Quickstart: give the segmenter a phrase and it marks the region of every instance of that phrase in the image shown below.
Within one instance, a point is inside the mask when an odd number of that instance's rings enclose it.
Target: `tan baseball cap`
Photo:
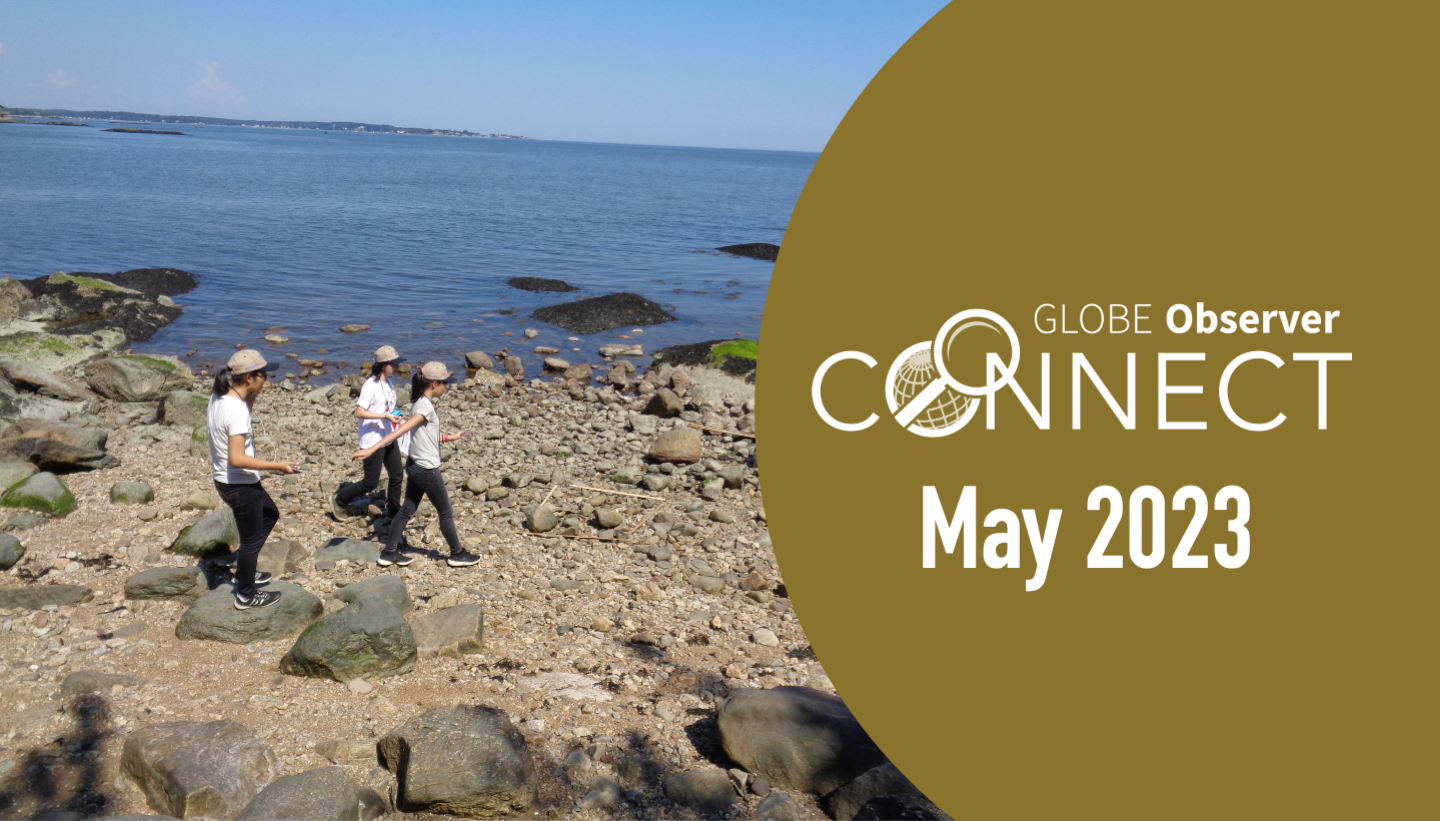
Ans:
[[[431,381],[452,383],[456,381],[454,374],[442,363],[438,361],[433,361],[424,364],[420,370],[421,375],[426,379]]]
[[[405,360],[400,356],[394,347],[387,345],[383,345],[375,351],[373,356],[374,360],[377,364],[397,364]]]
[[[258,350],[246,348],[237,352],[228,360],[227,367],[233,375],[241,375],[261,370],[269,372],[275,370],[279,365],[268,364]]]

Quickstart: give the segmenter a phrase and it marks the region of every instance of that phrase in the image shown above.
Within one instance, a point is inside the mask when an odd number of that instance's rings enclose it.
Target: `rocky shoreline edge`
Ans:
[[[0,363],[0,702],[14,707],[0,718],[0,815],[106,817],[128,814],[218,818],[445,816],[836,818],[945,817],[892,767],[834,692],[791,608],[771,547],[755,455],[753,382],[713,366],[724,342],[704,343],[674,363],[662,357],[640,375],[619,345],[603,370],[550,357],[542,378],[526,379],[518,357],[471,352],[471,374],[442,403],[447,427],[475,434],[443,455],[462,539],[484,558],[475,568],[446,568],[437,524],[427,505],[407,536],[421,553],[409,568],[376,566],[383,521],[365,498],[337,520],[326,503],[339,483],[359,477],[353,462],[355,375],[318,388],[289,378],[267,390],[256,409],[257,447],[265,454],[303,459],[306,473],[267,481],[283,516],[262,557],[285,606],[242,613],[231,608],[226,558],[239,539],[209,480],[204,418],[208,380],[174,357],[121,355],[113,345],[83,362],[64,351],[53,367],[4,355]],[[104,347],[121,323],[165,316],[163,296],[107,279],[55,282],[53,274],[28,300],[71,293],[104,306],[64,337],[100,336]]]

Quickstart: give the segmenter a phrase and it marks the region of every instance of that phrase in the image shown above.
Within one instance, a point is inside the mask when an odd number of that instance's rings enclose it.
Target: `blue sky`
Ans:
[[[119,110],[273,120],[345,120],[517,134],[549,139],[818,151],[869,80],[907,39],[945,4],[940,0],[773,2],[362,2],[326,3],[36,2],[8,0],[0,4],[0,106]]]

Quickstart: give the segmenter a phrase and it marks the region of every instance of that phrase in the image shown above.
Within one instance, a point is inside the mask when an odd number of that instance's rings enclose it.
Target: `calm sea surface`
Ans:
[[[185,355],[193,362],[224,361],[239,341],[276,354],[358,363],[380,344],[393,344],[412,361],[439,357],[457,366],[464,350],[509,348],[526,353],[528,375],[537,373],[534,345],[558,346],[571,361],[600,362],[596,349],[629,328],[567,342],[568,333],[528,318],[537,306],[628,290],[667,305],[680,321],[649,327],[636,339],[648,352],[665,345],[739,336],[756,338],[773,264],[712,253],[714,246],[757,241],[779,243],[817,154],[187,126],[138,126],[185,131],[186,137],[105,133],[100,122],[93,128],[0,124],[0,275],[28,278],[60,270],[109,272],[142,267],[175,267],[198,274],[200,288],[179,298],[186,314],[138,349]],[[531,294],[504,284],[513,275],[562,278],[582,290],[568,294]],[[274,325],[293,341],[277,348],[260,339]],[[347,336],[336,329],[344,323],[371,324],[371,332]],[[538,340],[524,340],[526,326],[541,330]]]

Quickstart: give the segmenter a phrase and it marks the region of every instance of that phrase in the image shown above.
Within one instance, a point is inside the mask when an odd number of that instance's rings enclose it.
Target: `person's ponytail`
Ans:
[[[412,377],[410,402],[412,404],[422,397],[432,381],[424,377],[418,370]]]
[[[234,378],[228,366],[221,368],[216,372],[212,386],[212,394],[216,397],[223,397],[230,391],[233,386]]]

